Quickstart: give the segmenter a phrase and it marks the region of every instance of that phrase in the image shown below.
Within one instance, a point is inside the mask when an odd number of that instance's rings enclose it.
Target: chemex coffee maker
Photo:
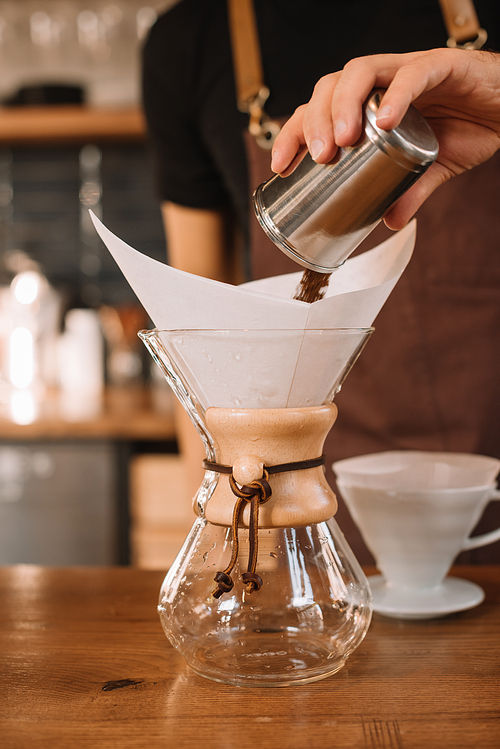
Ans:
[[[310,683],[336,673],[365,636],[371,620],[372,602],[368,583],[335,521],[336,499],[325,479],[323,443],[338,414],[333,399],[372,333],[371,323],[360,326],[360,320],[375,318],[412,253],[414,227],[352,262],[337,290],[315,304],[279,298],[289,276],[235,287],[184,274],[134,252],[94,219],[96,227],[158,328],[139,334],[197,429],[206,449],[205,475],[194,501],[196,521],[162,585],[158,610],[167,637],[196,673],[219,682],[260,687]],[[376,92],[367,103],[365,136],[355,148],[341,149],[332,165],[316,165],[307,157],[288,178],[275,177],[256,191],[255,201],[262,224],[278,246],[311,271],[328,272],[339,266],[381,218],[386,208],[425,170],[437,153],[434,135],[414,109],[393,133],[378,130],[374,114],[381,98]]]
[[[196,673],[221,682],[258,686],[280,686],[312,682],[338,671],[363,638],[371,621],[371,598],[366,579],[335,521],[336,499],[324,477],[322,445],[336,418],[337,408],[331,401],[369,337],[372,329],[327,330],[144,331],[139,334],[195,424],[206,448],[205,477],[196,497],[195,508],[198,516],[161,589],[159,611],[165,633]]]

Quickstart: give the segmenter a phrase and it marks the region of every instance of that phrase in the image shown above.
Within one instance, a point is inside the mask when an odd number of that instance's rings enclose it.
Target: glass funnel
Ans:
[[[162,585],[158,610],[165,633],[196,673],[217,681],[248,686],[285,686],[312,682],[337,672],[365,635],[371,619],[371,597],[366,579],[335,521],[336,499],[324,477],[323,443],[338,413],[332,401],[369,337],[373,329],[334,329],[330,330],[212,330],[140,331],[140,336],[196,426],[206,449],[205,476],[195,498],[196,521]]]

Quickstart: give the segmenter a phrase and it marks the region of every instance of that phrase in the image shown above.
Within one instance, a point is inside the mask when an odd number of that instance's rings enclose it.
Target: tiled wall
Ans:
[[[112,231],[137,249],[161,261],[166,259],[165,243],[158,198],[155,193],[152,164],[146,146],[124,145],[72,147],[1,150],[0,155],[0,264],[5,272],[5,260],[14,250],[21,250],[39,263],[52,284],[64,290],[75,304],[83,303],[94,306],[135,301],[135,297],[106,249],[87,220],[88,208],[92,208]]]

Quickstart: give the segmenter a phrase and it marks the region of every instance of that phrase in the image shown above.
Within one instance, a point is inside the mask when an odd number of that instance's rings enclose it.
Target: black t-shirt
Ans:
[[[243,132],[248,123],[248,116],[237,110],[226,0],[183,0],[159,19],[151,31],[143,51],[143,101],[156,162],[159,198],[194,208],[215,208],[232,206],[246,232],[249,200]],[[447,34],[437,0],[263,0],[254,0],[266,84],[271,91],[265,110],[272,117],[290,116],[295,108],[309,99],[315,83],[322,75],[341,69],[348,60],[357,56],[387,52],[400,53],[445,46]],[[480,23],[489,31],[488,49],[498,49],[500,42],[500,2],[496,0],[475,0]]]

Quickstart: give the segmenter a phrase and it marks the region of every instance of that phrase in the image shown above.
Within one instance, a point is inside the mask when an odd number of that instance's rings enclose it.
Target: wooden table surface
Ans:
[[[273,689],[231,687],[206,680],[191,672],[163,634],[156,613],[156,600],[163,573],[127,568],[76,568],[60,569],[31,566],[0,567],[0,746],[4,749],[78,749],[82,747],[165,749],[350,749],[457,749],[473,747],[497,749],[500,745],[500,567],[457,567],[453,573],[482,585],[487,597],[479,608],[433,621],[396,621],[375,615],[367,637],[338,674],[310,685]]]

